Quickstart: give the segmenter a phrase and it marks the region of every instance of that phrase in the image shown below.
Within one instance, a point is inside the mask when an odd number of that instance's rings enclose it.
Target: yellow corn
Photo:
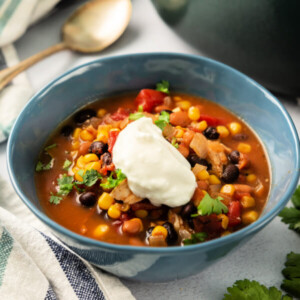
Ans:
[[[76,140],[72,142],[72,149],[75,150],[79,149],[80,145],[80,142],[77,140]]]
[[[258,219],[258,213],[256,211],[252,210],[253,211],[249,211],[242,214],[242,221],[243,223],[248,225],[249,224],[253,223],[254,222]]]
[[[216,127],[217,131],[220,135],[221,138],[226,138],[229,134],[229,130],[224,126],[221,125]]]
[[[221,182],[217,176],[215,175],[210,175],[208,181],[209,179],[209,183],[212,184],[221,184]]]
[[[121,216],[121,212],[119,208],[115,205],[111,205],[108,210],[107,213],[109,217],[113,219],[117,219]]]
[[[104,210],[108,210],[114,203],[115,202],[113,197],[109,194],[105,192],[98,198],[98,205],[100,209]]]
[[[130,205],[127,203],[123,203],[121,207],[121,211],[124,212],[128,211],[130,209]]]
[[[87,164],[86,164],[84,169],[87,170],[91,170],[93,169],[97,171],[100,171],[101,167],[101,163],[98,161],[96,162],[91,162]]]
[[[78,139],[82,130],[81,128],[76,128],[73,133],[73,137],[74,139]]]
[[[208,126],[207,122],[204,120],[200,122],[199,123],[199,129],[200,131],[204,131]]]
[[[99,118],[103,117],[106,113],[106,110],[104,109],[99,109],[97,112],[97,117]]]
[[[98,128],[97,140],[103,142],[103,143],[107,143],[108,141],[108,130],[106,129],[101,129],[99,130]]]
[[[243,207],[244,208],[250,208],[255,206],[255,199],[253,197],[249,196],[243,196],[241,200],[241,204]]]
[[[173,109],[172,112],[177,112],[181,111],[181,108],[179,107],[177,107]]]
[[[191,103],[188,101],[178,101],[180,102],[176,102],[176,106],[179,107],[184,110],[188,110],[191,106]]]
[[[250,183],[252,183],[256,181],[257,177],[255,174],[249,174],[248,176],[247,174],[246,180]]]
[[[78,172],[81,170],[78,170],[75,174],[74,176],[76,180],[82,182],[83,180],[83,179],[79,174]]]
[[[231,122],[228,126],[231,133],[233,135],[240,133],[242,131],[242,127],[240,123],[236,122]]]
[[[158,225],[156,225],[151,234],[153,236],[163,235],[164,238],[166,238],[168,234],[168,232],[166,228],[162,226]]]
[[[86,163],[83,156],[80,156],[77,160],[76,164],[78,168],[79,167],[81,169],[83,169],[84,168]]]
[[[223,229],[227,229],[229,221],[229,218],[224,214],[220,214],[216,217],[220,220],[222,220],[221,223],[221,225]]]
[[[142,219],[147,217],[148,215],[148,211],[146,210],[140,209],[142,210],[139,210],[135,211],[136,218],[137,217]]]
[[[98,225],[95,229],[93,233],[94,237],[96,238],[100,238],[100,239],[104,237],[109,231],[109,226],[105,224],[100,224],[102,225]]]
[[[75,174],[78,170],[79,172],[79,168],[75,166],[72,170],[73,174]]]
[[[200,116],[200,111],[198,107],[191,106],[188,110],[188,117],[193,121],[195,121],[199,120]]]
[[[251,145],[244,143],[239,143],[238,147],[237,148],[239,152],[244,153],[250,153],[252,148],[251,149]]]
[[[82,130],[80,134],[80,138],[85,141],[93,141],[94,137],[90,132],[86,130]]]
[[[223,185],[220,191],[220,193],[227,195],[231,197],[232,197],[235,191],[235,189],[233,185],[231,184],[226,184],[224,185]]]
[[[173,99],[175,102],[182,101],[182,98],[179,96],[174,96]]]
[[[181,129],[176,129],[176,132],[175,137],[178,138],[182,138],[184,134],[184,131]]]
[[[90,162],[100,161],[99,160],[99,159],[97,155],[93,153],[89,153],[89,154],[84,155],[83,159],[85,163],[86,164]]]
[[[231,232],[227,230],[225,231],[220,235],[222,236],[226,236],[230,234],[231,234]]]
[[[210,176],[207,170],[203,170],[199,172],[198,173],[196,176],[198,180],[205,180],[209,179]]]

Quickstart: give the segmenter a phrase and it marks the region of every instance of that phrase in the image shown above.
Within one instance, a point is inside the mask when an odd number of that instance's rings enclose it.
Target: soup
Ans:
[[[256,221],[261,213],[267,200],[270,184],[270,173],[267,158],[261,142],[249,127],[239,118],[221,106],[203,98],[185,94],[169,92],[167,82],[158,83],[156,90],[144,89],[138,92],[99,101],[81,110],[67,120],[52,136],[41,153],[36,168],[35,179],[38,197],[44,210],[49,217],[63,226],[81,235],[109,243],[143,246],[184,246],[203,242],[230,234]]]

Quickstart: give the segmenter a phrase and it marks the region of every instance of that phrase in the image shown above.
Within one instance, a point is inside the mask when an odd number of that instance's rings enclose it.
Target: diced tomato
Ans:
[[[108,150],[111,154],[113,149],[113,148],[117,138],[119,134],[119,131],[113,130],[112,129],[109,133],[108,144]]]
[[[244,192],[235,191],[234,196],[235,199],[240,200],[243,198],[241,197],[247,196],[251,196],[250,193]]]
[[[212,214],[208,216],[198,217],[203,222],[204,226],[203,231],[204,231],[210,234],[215,234],[221,231],[222,231],[222,226],[220,218],[219,220],[216,214]]]
[[[166,94],[162,92],[151,89],[142,89],[139,93],[135,100],[135,104],[137,109],[142,105],[143,111],[148,112],[150,113],[155,107],[162,104],[164,99],[166,96]]]
[[[236,226],[240,224],[241,222],[241,209],[240,202],[238,201],[232,201],[229,205],[229,209],[228,213],[229,223],[228,222],[229,227],[234,226]]]
[[[206,115],[201,114],[200,117],[199,121],[206,121],[208,125],[209,126],[213,126],[224,125],[225,122],[221,119],[214,117]]]
[[[117,111],[110,116],[114,121],[119,121],[123,120],[127,117],[129,116],[130,112],[128,109],[124,109],[123,107],[119,107]]]

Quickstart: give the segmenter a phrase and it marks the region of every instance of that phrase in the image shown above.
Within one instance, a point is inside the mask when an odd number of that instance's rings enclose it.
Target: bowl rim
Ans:
[[[137,53],[121,55],[117,55],[101,58],[84,63],[68,70],[51,81],[45,86],[33,95],[24,107],[14,123],[8,140],[7,149],[7,166],[10,180],[16,192],[28,208],[44,223],[55,231],[73,240],[75,240],[82,245],[95,247],[108,250],[132,254],[138,254],[137,253],[166,255],[170,254],[175,255],[188,252],[197,252],[207,248],[215,248],[223,245],[240,241],[244,238],[260,230],[272,220],[283,208],[289,200],[298,183],[300,173],[299,144],[299,138],[294,124],[290,116],[287,111],[277,98],[257,82],[241,72],[227,65],[212,59],[197,55],[171,52],[148,52],[144,53]],[[28,106],[53,86],[63,78],[70,75],[80,69],[91,65],[118,59],[141,57],[149,58],[162,57],[164,56],[171,59],[178,58],[208,63],[240,77],[263,93],[269,102],[270,101],[278,108],[284,117],[292,134],[296,154],[295,161],[295,170],[292,174],[291,182],[283,197],[270,211],[253,223],[229,235],[199,244],[191,245],[187,247],[180,246],[162,247],[148,247],[114,244],[100,241],[80,235],[62,226],[51,219],[43,212],[37,209],[33,203],[26,197],[19,187],[17,182],[14,177],[14,171],[12,167],[12,150],[14,139],[16,129],[21,121],[21,117],[25,112]]]

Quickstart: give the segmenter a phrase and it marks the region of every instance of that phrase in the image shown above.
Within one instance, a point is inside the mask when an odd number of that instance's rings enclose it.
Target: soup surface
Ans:
[[[264,150],[259,140],[249,127],[235,115],[217,104],[202,98],[179,93],[169,93],[167,81],[158,84],[156,90],[144,89],[137,93],[124,95],[100,101],[80,111],[68,119],[52,136],[41,153],[36,168],[35,180],[39,199],[44,210],[49,217],[66,228],[85,236],[111,243],[144,246],[159,246],[188,245],[203,242],[229,234],[257,220],[267,200],[270,183],[269,167]]]

